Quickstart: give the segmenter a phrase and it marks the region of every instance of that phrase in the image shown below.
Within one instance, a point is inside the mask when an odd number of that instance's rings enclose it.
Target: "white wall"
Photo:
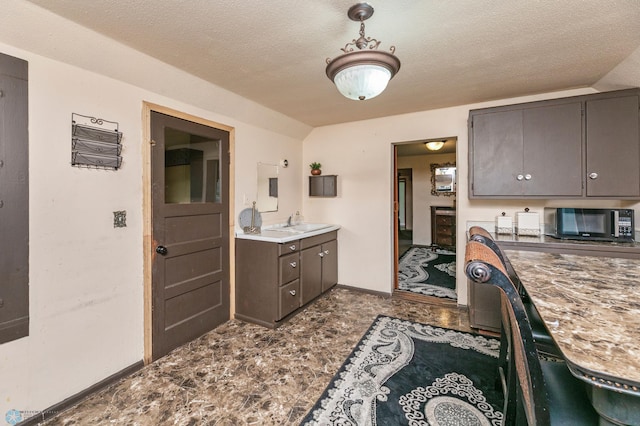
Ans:
[[[307,126],[138,53],[21,0],[3,0],[3,15],[7,17],[0,26],[0,52],[29,60],[30,246],[30,337],[0,345],[0,418],[9,409],[38,412],[139,360],[143,357],[142,220],[142,101],[147,101],[235,127],[235,213],[245,207],[244,194],[251,201],[257,190],[257,162],[275,163],[286,157],[291,165],[279,174],[279,212],[264,214],[265,223],[279,222],[301,207],[307,221],[323,221],[340,224],[339,283],[390,293],[392,282],[392,143],[449,136],[458,137],[458,224],[471,220],[491,220],[500,211],[542,207],[545,203],[471,201],[467,200],[467,116],[470,108],[586,93],[588,89],[437,110],[318,128],[313,131]],[[70,123],[72,111],[119,122],[124,135],[123,168],[117,171],[98,171],[70,167]],[[307,198],[308,163],[321,161],[324,174],[338,174],[338,198]],[[127,210],[127,228],[113,228],[113,210]],[[466,304],[466,281],[458,279],[459,303]],[[464,227],[458,230],[458,246],[465,244]]]
[[[0,52],[27,60],[29,64],[30,300],[30,333],[28,337],[0,345],[0,419],[11,409],[34,412],[42,410],[141,360],[143,356],[143,288],[142,145],[142,101],[162,105],[235,128],[235,199],[231,202],[237,214],[244,207],[243,194],[253,201],[257,190],[257,162],[276,163],[287,157],[291,166],[280,173],[280,212],[265,214],[265,222],[278,221],[301,207],[302,179],[302,142],[307,126],[128,49],[41,10],[30,3],[6,0],[2,11],[13,18],[0,26]],[[123,135],[123,166],[117,171],[80,169],[70,166],[72,112],[119,122]],[[135,83],[144,75],[149,76],[143,87],[87,70],[83,65],[97,69],[105,52],[114,53],[111,62],[118,62],[117,76]],[[127,211],[127,228],[113,228],[113,211]],[[75,36],[76,44],[55,44],[60,31]],[[56,56],[68,61],[87,62],[78,64],[56,61]],[[82,51],[71,57],[66,56],[75,49]],[[117,73],[109,67],[104,74]]]
[[[457,150],[458,191],[457,196],[457,247],[465,247],[467,221],[493,221],[502,210],[511,215],[528,207],[533,211],[540,210],[545,206],[562,206],[624,207],[639,208],[637,203],[607,200],[564,201],[524,200],[468,200],[468,139],[467,120],[470,109],[593,93],[592,89],[572,90],[422,112],[316,128],[304,141],[303,162],[320,161],[329,173],[338,174],[338,198],[304,199],[305,215],[315,220],[342,224],[339,236],[339,283],[375,291],[390,293],[393,285],[392,212],[393,186],[393,143],[405,141],[431,139],[447,135],[458,137]],[[459,258],[457,273],[458,304],[467,305],[467,286],[462,264]],[[463,256],[463,250],[458,250],[459,255]]]
[[[456,154],[424,154],[426,155],[398,157],[397,168],[412,168],[413,202],[413,244],[420,245],[429,245],[432,243],[431,229],[431,206],[453,206],[453,201],[456,197],[446,196],[436,196],[431,194],[431,164],[455,163],[456,159]]]

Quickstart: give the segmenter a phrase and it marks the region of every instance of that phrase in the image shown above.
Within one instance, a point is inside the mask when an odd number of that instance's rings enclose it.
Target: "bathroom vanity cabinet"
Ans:
[[[242,320],[273,328],[277,327],[284,319],[329,289],[337,283],[337,230],[281,243],[254,239],[236,239],[236,318]]]

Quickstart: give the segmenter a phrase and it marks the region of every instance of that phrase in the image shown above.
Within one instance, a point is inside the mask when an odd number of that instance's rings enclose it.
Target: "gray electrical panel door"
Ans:
[[[29,253],[28,156],[28,126],[27,89],[28,65],[26,61],[0,53],[0,344],[29,335],[29,304],[28,281],[29,277],[28,258]]]

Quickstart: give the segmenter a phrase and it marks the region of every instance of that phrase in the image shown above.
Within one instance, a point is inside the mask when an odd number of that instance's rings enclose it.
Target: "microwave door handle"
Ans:
[[[619,211],[617,210],[615,210],[611,213],[613,213],[613,234],[615,238],[619,237]]]

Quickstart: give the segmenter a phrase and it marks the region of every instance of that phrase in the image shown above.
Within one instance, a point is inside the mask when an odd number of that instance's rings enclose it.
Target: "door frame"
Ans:
[[[144,291],[143,295],[144,313],[144,354],[143,358],[145,365],[152,362],[152,302],[153,298],[152,289],[152,256],[153,250],[152,231],[153,227],[151,182],[151,148],[154,143],[151,139],[151,111],[157,112],[229,132],[229,242],[229,285],[230,319],[235,315],[235,259],[234,255],[235,249],[234,227],[235,223],[235,128],[233,127],[149,102],[143,100],[142,121],[143,135],[141,153],[143,165],[142,175],[143,209],[143,285]]]

